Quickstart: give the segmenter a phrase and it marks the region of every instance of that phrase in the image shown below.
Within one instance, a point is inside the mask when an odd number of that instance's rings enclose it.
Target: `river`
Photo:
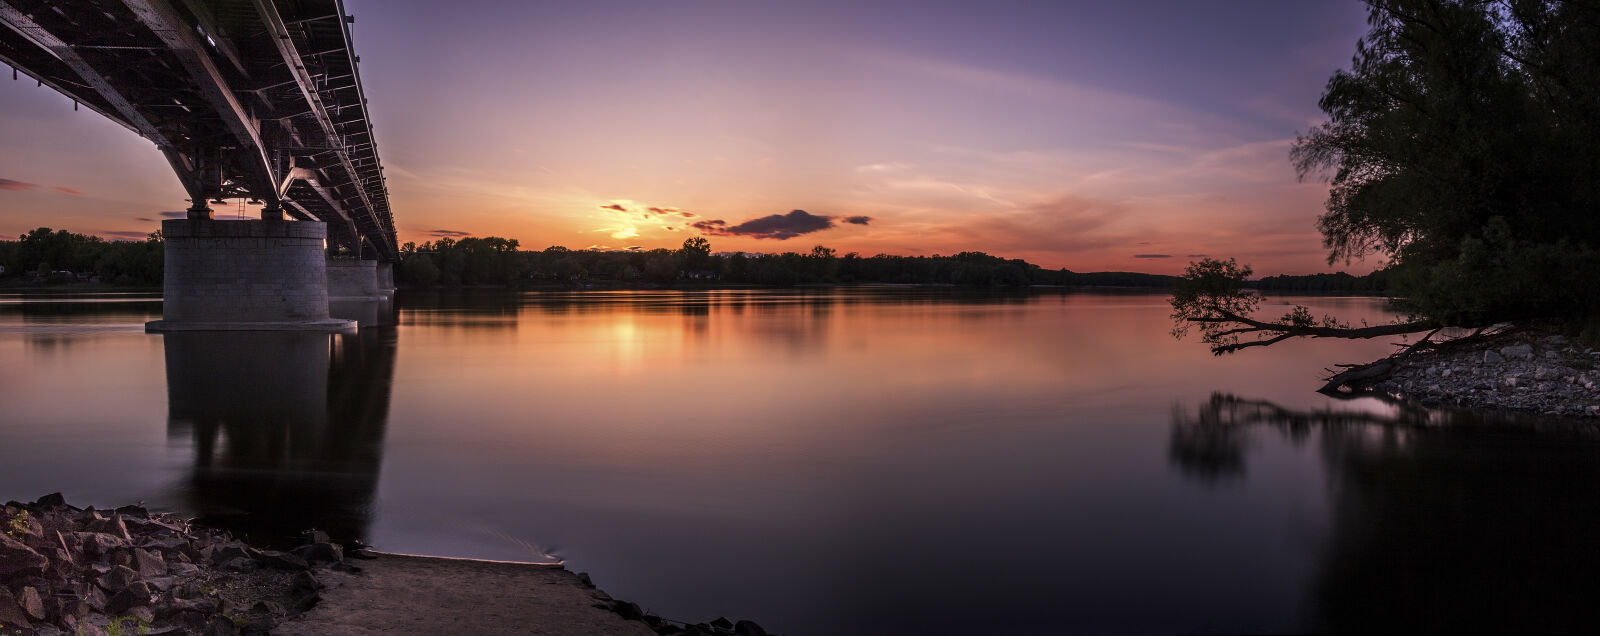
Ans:
[[[1324,367],[1389,354],[1390,342],[1294,341],[1217,358],[1195,339],[1174,340],[1164,295],[1052,290],[1006,293],[904,288],[806,290],[403,293],[392,303],[338,304],[334,313],[363,320],[359,335],[143,333],[142,323],[160,316],[158,295],[0,293],[0,499],[29,499],[58,490],[79,506],[138,502],[269,539],[312,526],[392,552],[524,561],[562,560],[612,594],[667,617],[702,622],[723,614],[791,634],[1557,630],[1596,625],[1600,524],[1600,440],[1587,425],[1401,409],[1370,398],[1340,401],[1313,393]],[[1375,298],[1290,298],[1351,321],[1391,319]]]

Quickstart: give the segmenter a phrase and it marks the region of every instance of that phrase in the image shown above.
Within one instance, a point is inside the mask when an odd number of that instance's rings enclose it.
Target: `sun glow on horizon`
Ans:
[[[1347,60],[1348,41],[1365,30],[1360,7],[1173,7],[1170,25],[1128,8],[1017,4],[1002,10],[973,6],[816,5],[706,5],[704,12],[654,5],[497,4],[493,12],[416,2],[394,11],[370,0],[351,0],[371,105],[402,243],[468,235],[513,237],[529,250],[555,245],[624,249],[677,248],[686,237],[705,236],[721,251],[805,252],[818,243],[846,253],[923,255],[978,250],[1056,268],[1176,273],[1195,255],[1234,256],[1267,274],[1328,271],[1315,221],[1327,192],[1323,183],[1298,183],[1286,156],[1295,133],[1319,119],[1315,100],[1330,71]],[[73,113],[53,91],[15,84],[0,88],[0,206],[0,231],[14,235],[44,225],[113,237],[148,233],[163,212],[183,209],[183,190],[153,146],[92,113]],[[469,51],[479,63],[462,67],[432,51]],[[1145,32],[1137,49],[1112,32]]]

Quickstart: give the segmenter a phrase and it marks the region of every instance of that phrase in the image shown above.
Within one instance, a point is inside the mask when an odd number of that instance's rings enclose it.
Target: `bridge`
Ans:
[[[166,308],[162,327],[269,328],[327,322],[326,296],[365,296],[393,286],[387,274],[398,253],[388,194],[350,34],[352,20],[340,0],[0,0],[0,59],[24,74],[155,143],[188,193],[187,218],[163,222],[167,245]],[[230,199],[244,199],[263,206],[259,222],[215,220],[208,205]],[[314,286],[323,293],[319,311]]]

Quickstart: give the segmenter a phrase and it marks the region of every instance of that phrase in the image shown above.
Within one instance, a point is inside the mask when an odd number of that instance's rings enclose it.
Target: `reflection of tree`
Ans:
[[[1600,621],[1600,604],[1593,603],[1595,572],[1600,571],[1600,498],[1600,441],[1591,427],[1552,421],[1488,421],[1469,414],[1406,409],[1391,417],[1343,411],[1291,411],[1266,402],[1216,395],[1193,416],[1175,412],[1170,452],[1173,464],[1185,474],[1210,483],[1221,477],[1243,477],[1251,430],[1268,428],[1297,441],[1316,440],[1328,466],[1333,493],[1331,534],[1312,593],[1319,629],[1333,631],[1575,631]]]
[[[165,334],[169,403],[169,437],[193,437],[195,465],[183,495],[206,522],[272,540],[296,537],[301,530],[314,527],[344,539],[365,539],[377,482],[395,358],[395,328],[363,325],[359,334],[341,335],[258,332],[194,332]]]

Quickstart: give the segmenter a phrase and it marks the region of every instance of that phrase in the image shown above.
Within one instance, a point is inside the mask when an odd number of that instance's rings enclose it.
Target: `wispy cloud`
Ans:
[[[0,190],[17,191],[23,191],[40,189],[46,187],[39,184],[28,182],[4,178],[0,178]],[[57,193],[75,196],[82,196],[84,193],[73,188],[57,185],[59,186],[50,186],[48,189]]]
[[[1135,254],[1132,258],[1143,259],[1163,259],[1172,258],[1172,255],[1168,254]]]
[[[428,234],[439,237],[465,237],[472,236],[470,232],[442,229],[435,229],[428,231]]]
[[[115,240],[137,240],[141,241],[147,239],[150,233],[149,231],[107,231],[103,230],[94,233],[97,235]]]

